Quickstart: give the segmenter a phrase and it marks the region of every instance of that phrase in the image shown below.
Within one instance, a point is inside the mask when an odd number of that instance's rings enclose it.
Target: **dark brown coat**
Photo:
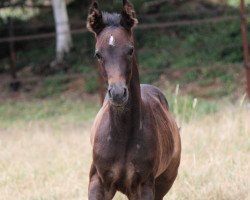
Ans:
[[[107,95],[102,107],[96,117],[91,132],[91,141],[93,148],[93,161],[90,172],[89,195],[89,200],[111,200],[117,191],[121,191],[131,200],[161,200],[171,187],[177,175],[180,159],[181,149],[181,145],[178,127],[169,111],[168,103],[164,96],[158,88],[150,85],[140,85],[139,78],[138,68],[133,47],[134,44],[132,30],[137,22],[132,4],[124,0],[124,6],[121,15],[102,13],[98,8],[96,1],[92,2],[88,19],[88,28],[95,33],[97,41],[96,48],[96,55],[100,63],[103,76],[109,86]]]

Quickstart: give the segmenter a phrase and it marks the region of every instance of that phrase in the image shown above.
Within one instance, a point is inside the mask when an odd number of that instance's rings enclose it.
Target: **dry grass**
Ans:
[[[36,120],[34,121],[22,121],[0,129],[0,199],[3,200],[68,200],[87,199],[88,172],[91,161],[91,149],[89,141],[90,122],[84,125],[62,124],[61,128],[52,126],[52,121],[46,121]],[[240,109],[233,107],[229,107],[215,114],[206,116],[200,119],[194,119],[187,123],[182,124],[182,129],[181,133],[183,150],[181,164],[178,177],[171,191],[165,198],[174,200],[245,200],[250,199],[250,180],[249,176],[250,166],[250,111],[245,109]],[[64,123],[67,119],[56,121],[53,122],[57,123]],[[119,195],[114,199],[127,199]]]

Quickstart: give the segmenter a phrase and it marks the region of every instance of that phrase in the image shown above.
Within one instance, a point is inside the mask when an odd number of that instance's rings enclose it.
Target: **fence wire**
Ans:
[[[186,20],[176,21],[172,22],[139,24],[136,29],[140,30],[159,29],[163,29],[175,27],[188,26],[198,25],[208,23],[213,23],[228,22],[241,19],[241,17],[245,17],[250,18],[250,15],[242,16],[239,14],[228,16],[215,16],[207,18],[199,19]],[[20,77],[14,80],[19,81],[24,83],[31,82],[38,82],[43,80],[52,79],[73,79],[83,77],[93,77],[98,75],[97,71],[92,73],[86,74],[72,73],[64,75],[60,75],[44,77],[40,76],[26,77],[24,78]],[[57,34],[54,32],[50,32],[48,33],[37,34],[31,35],[25,35],[9,37],[4,38],[0,38],[0,43],[8,43],[29,41],[47,39],[51,38],[55,38]],[[142,15],[138,17],[141,18],[164,17],[171,16],[198,16],[204,14],[213,14],[215,15],[223,13],[223,10],[218,10],[213,12],[209,11],[198,12],[194,14],[187,12],[186,13],[180,12],[160,14],[146,15],[148,16]],[[153,69],[151,70],[143,70],[143,74],[149,74],[153,72],[158,73],[171,73],[177,69]],[[68,23],[72,26],[80,26],[85,27],[87,21],[73,20],[75,21],[63,22],[60,24],[68,24]],[[203,46],[190,49],[188,48],[184,50],[188,51],[208,51],[213,50],[214,47],[205,47]],[[55,26],[55,23],[51,23],[44,25],[30,25],[29,27],[30,29],[43,28],[51,28]],[[219,49],[223,49],[238,48],[242,47],[242,44],[229,44],[221,46],[215,48]],[[73,35],[82,34],[88,31],[86,28],[79,28],[77,29],[73,29],[69,32]],[[183,68],[183,70],[196,70],[201,68],[199,67],[191,67],[187,68]],[[3,82],[8,83],[14,82],[11,77]],[[78,59],[81,57],[75,56],[67,56],[67,58],[73,58]],[[208,67],[210,69],[214,69],[218,67],[217,65]],[[14,26],[13,29],[14,30],[22,27],[20,26]],[[18,63],[26,59],[17,59]],[[68,32],[61,32],[60,34],[68,34]],[[171,51],[171,49],[167,49],[163,51]],[[220,67],[221,68],[228,68],[228,66]]]
[[[137,29],[141,29],[145,30],[150,29],[159,29],[175,27],[180,26],[188,26],[201,24],[208,23],[216,23],[234,20],[240,20],[241,15],[234,15],[232,16],[226,16],[209,18],[203,19],[189,20],[185,20],[173,22],[160,23],[146,24],[140,24],[135,28]],[[45,33],[41,34],[29,35],[18,36],[12,37],[0,38],[0,43],[9,42],[29,41],[31,40],[44,39],[52,38],[56,37],[57,34],[67,34],[70,32],[60,32],[56,34],[55,32],[50,32],[52,33]],[[75,29],[70,31],[71,34],[77,34],[86,33],[88,30],[86,28],[83,28],[79,29]],[[249,19],[250,15],[247,15]],[[83,27],[85,27],[85,26],[83,23]]]

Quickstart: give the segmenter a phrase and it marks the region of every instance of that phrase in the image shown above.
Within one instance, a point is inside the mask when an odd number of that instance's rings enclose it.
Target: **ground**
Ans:
[[[87,199],[88,175],[91,159],[91,149],[89,137],[91,125],[99,107],[96,99],[91,103],[68,100],[54,100],[22,102],[7,101],[1,103],[0,108],[0,192],[2,200],[34,200],[70,200]],[[192,108],[187,119],[184,113],[186,109],[182,109],[178,112],[173,108],[178,123],[181,127],[182,151],[181,163],[178,176],[172,188],[165,198],[169,200],[233,200],[237,199],[246,200],[250,198],[249,188],[250,184],[249,172],[250,168],[250,139],[250,111],[244,103],[245,95],[233,104],[223,102],[219,105],[219,109],[208,114],[201,115],[200,107],[204,105],[200,99],[196,105],[185,105]],[[183,97],[177,97],[172,107],[177,105]],[[117,194],[114,199],[126,199],[123,195]]]

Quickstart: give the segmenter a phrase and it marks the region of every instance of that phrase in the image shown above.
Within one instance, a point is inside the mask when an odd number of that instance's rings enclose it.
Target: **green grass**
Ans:
[[[30,122],[34,120],[38,120],[44,122],[49,122],[55,119],[66,123],[66,118],[68,123],[80,123],[84,121],[88,121],[94,117],[100,107],[98,104],[99,100],[96,96],[86,101],[67,99],[62,98],[64,97],[59,97],[48,100],[34,100],[30,102],[16,101],[10,101],[4,102],[0,104],[0,125],[5,127],[9,125],[14,125],[13,122]],[[174,115],[182,120],[187,121],[195,117],[202,117],[208,114],[211,114],[216,112],[221,104],[214,100],[209,101],[200,99],[198,99],[197,103],[194,107],[195,98],[188,96],[180,96],[180,94],[174,94],[169,91],[165,91],[166,99],[167,97],[171,112],[174,114]]]
[[[4,102],[0,104],[0,126],[6,127],[11,126],[15,126],[15,123],[20,122],[20,123],[25,122],[31,122],[35,120],[38,120],[45,123],[48,122],[48,123],[55,122],[54,124],[56,127],[59,122],[54,119],[61,121],[59,123],[71,123],[76,124],[84,122],[93,119],[97,111],[100,106],[97,103],[96,99],[90,101],[72,100],[62,99],[58,98],[56,99],[47,100],[43,101],[41,100],[29,102],[22,102],[10,101]]]
[[[177,84],[176,89],[174,94],[167,90],[164,93],[167,99],[169,104],[170,110],[179,121],[183,121],[187,122],[193,119],[199,117],[197,118],[203,117],[210,114],[216,113],[221,105],[223,101],[218,102],[217,100],[207,100],[191,97],[193,96],[184,95],[180,95],[179,86]]]

